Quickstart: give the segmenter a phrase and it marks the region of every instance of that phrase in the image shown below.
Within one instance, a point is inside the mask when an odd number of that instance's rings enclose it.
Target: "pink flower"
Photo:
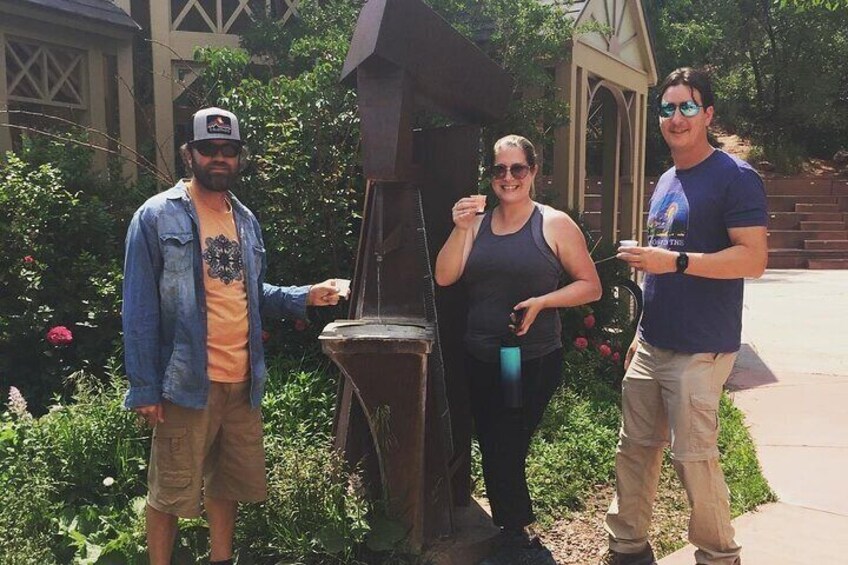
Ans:
[[[610,347],[608,344],[604,343],[599,346],[598,349],[599,352],[602,357],[606,357],[610,356],[612,352]]]
[[[28,255],[24,257],[23,258],[23,262],[29,264],[31,264],[35,262],[34,256]]]
[[[261,339],[263,343],[264,343],[268,342],[271,336],[270,332],[266,331],[267,330],[262,330],[261,335]]]
[[[584,323],[584,327],[587,329],[591,329],[595,326],[596,322],[594,315],[590,314],[585,317],[583,321]]]
[[[621,359],[620,353],[618,352],[616,352],[612,354],[612,361],[616,363],[619,363]]]
[[[49,343],[55,346],[67,345],[71,344],[73,340],[73,336],[70,330],[64,326],[55,326],[48,331],[46,338]]]
[[[307,328],[308,324],[307,320],[301,319],[297,319],[294,323],[294,327],[296,331],[303,331]]]
[[[578,337],[573,341],[574,345],[577,350],[585,350],[588,346],[588,340],[584,337]]]
[[[19,418],[24,419],[32,418],[27,409],[27,402],[18,388],[11,385],[9,393],[9,399],[7,405],[10,412]]]

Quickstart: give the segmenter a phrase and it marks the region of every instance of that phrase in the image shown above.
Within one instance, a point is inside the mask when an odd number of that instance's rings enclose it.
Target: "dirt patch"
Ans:
[[[610,485],[599,486],[587,499],[583,510],[574,512],[539,533],[545,544],[552,552],[557,562],[562,565],[594,565],[605,547],[607,538],[604,528],[604,516],[614,493],[614,487]],[[671,553],[686,544],[686,528],[688,520],[688,506],[683,488],[670,465],[665,463],[656,500],[650,536],[657,558]]]
[[[753,145],[751,140],[729,132],[717,127],[712,127],[712,133],[724,151],[741,159],[747,161]],[[804,178],[832,177],[838,174],[838,170],[833,161],[815,158],[810,158],[802,163],[801,172],[792,176]],[[757,169],[761,175],[768,178],[773,177],[781,177],[785,175]],[[758,163],[752,163],[756,168]]]

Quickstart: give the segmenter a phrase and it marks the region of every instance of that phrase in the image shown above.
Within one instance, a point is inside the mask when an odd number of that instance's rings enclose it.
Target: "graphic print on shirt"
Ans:
[[[669,248],[683,248],[688,230],[689,218],[689,203],[680,183],[675,182],[667,190],[652,201],[647,222],[648,244],[653,247]]]
[[[223,283],[228,285],[234,281],[242,281],[243,273],[243,263],[242,256],[238,241],[228,239],[225,235],[221,234],[214,238],[205,238],[206,248],[201,254],[208,267],[207,274],[214,279],[220,279]]]

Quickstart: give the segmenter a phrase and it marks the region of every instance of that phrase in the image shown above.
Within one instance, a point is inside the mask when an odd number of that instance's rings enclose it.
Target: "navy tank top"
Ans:
[[[508,334],[509,316],[514,305],[531,297],[547,294],[559,288],[564,275],[562,265],[543,237],[543,217],[541,205],[536,205],[527,222],[517,232],[498,236],[491,231],[491,211],[485,214],[465,266],[463,278],[468,294],[468,321],[464,341],[466,349],[473,357],[485,362],[498,362],[501,339]],[[526,335],[521,337],[522,359],[534,359],[545,355],[561,347],[561,323],[557,309],[548,308],[541,311]]]

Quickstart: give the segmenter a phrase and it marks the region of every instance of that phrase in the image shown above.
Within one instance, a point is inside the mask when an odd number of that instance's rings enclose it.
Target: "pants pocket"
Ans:
[[[720,397],[720,393],[707,393],[702,392],[690,394],[691,416],[691,441],[693,449],[708,449],[714,447],[717,443],[719,427],[718,412]]]

